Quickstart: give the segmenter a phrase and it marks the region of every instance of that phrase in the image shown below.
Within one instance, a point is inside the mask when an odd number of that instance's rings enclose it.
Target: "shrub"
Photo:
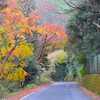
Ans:
[[[6,95],[4,86],[2,85],[4,84],[0,84],[0,98],[4,97]]]
[[[64,79],[64,81],[68,81],[68,77],[66,76]]]
[[[11,93],[7,95],[7,97],[11,97],[17,95],[16,93]]]
[[[76,68],[69,68],[69,71],[68,76],[74,79],[76,78],[77,74],[76,70],[74,69]]]
[[[56,64],[55,68],[55,72],[52,72],[51,74],[51,78],[55,81],[63,81],[66,76],[67,71],[66,64],[64,62],[63,64],[59,64],[58,67]]]
[[[15,87],[16,89],[15,84],[16,83],[12,83],[7,87],[9,88],[7,88],[9,92],[13,92],[14,90]]]
[[[36,86],[36,84],[30,84],[25,87],[26,89],[35,88]]]
[[[86,69],[84,65],[83,64],[79,70],[78,75],[79,73],[79,78],[83,77],[86,73]]]
[[[51,80],[46,78],[42,76],[41,75],[40,84],[44,84],[52,82],[51,81]]]

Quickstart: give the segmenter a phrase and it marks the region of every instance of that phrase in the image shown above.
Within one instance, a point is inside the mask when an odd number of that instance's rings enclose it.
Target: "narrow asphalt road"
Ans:
[[[30,94],[30,95],[23,98],[20,100],[92,100],[79,88],[77,83],[69,82],[57,82],[59,83],[55,83],[55,84],[48,87],[38,92]]]

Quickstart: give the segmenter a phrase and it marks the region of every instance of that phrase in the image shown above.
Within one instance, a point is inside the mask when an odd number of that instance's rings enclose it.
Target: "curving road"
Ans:
[[[31,94],[21,99],[22,100],[92,100],[79,88],[77,83],[69,82],[57,82],[59,83],[55,83],[55,84],[48,87],[38,92],[34,93]]]

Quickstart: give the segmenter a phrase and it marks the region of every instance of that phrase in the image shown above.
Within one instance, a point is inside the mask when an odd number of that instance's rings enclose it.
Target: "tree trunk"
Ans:
[[[0,72],[0,76],[2,72],[8,59],[12,53],[15,49],[18,43],[17,41],[15,44],[15,45],[10,51],[5,58],[5,59],[2,66]]]

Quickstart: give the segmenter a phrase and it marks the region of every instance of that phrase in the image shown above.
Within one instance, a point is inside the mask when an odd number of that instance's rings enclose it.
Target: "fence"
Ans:
[[[95,92],[96,93],[100,94],[100,75],[98,74],[88,74],[90,75],[85,75],[84,78],[81,83],[83,85],[88,89]],[[96,100],[100,100],[100,99],[93,99]]]
[[[87,74],[100,74],[100,54],[96,56],[92,59],[93,60],[88,61],[86,68],[87,72]]]

